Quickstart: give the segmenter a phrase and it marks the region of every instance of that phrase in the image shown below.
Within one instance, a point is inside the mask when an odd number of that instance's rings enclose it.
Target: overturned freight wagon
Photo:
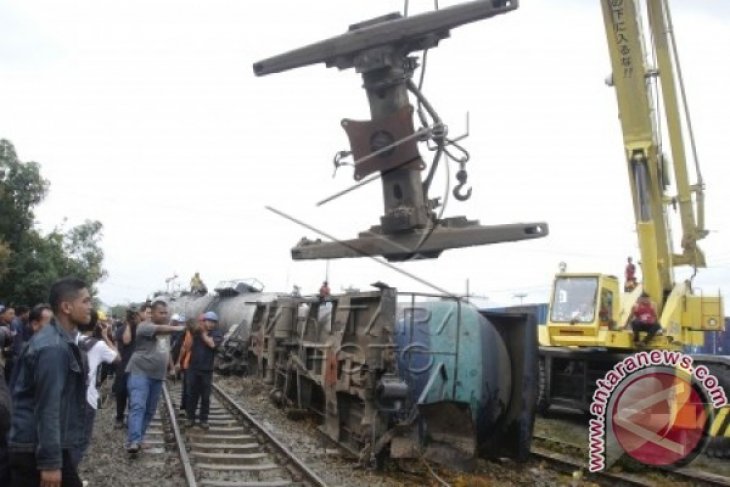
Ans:
[[[377,291],[340,295],[325,301],[295,297],[282,297],[258,304],[252,320],[247,353],[249,360],[248,371],[272,387],[271,398],[282,406],[312,411],[321,418],[321,432],[368,464],[377,465],[387,458],[424,458],[443,463],[466,465],[477,456],[499,456],[525,460],[529,453],[536,397],[537,365],[536,323],[532,314],[484,313],[457,298],[398,293],[395,289],[385,287]]]
[[[221,351],[216,357],[215,370],[223,374],[245,374],[248,361],[246,355],[247,346],[249,339],[250,326],[255,314],[261,305],[276,299],[282,294],[269,292],[264,292],[264,286],[257,279],[247,278],[227,281],[217,284],[214,294],[203,294],[187,293],[170,295],[164,294],[156,296],[163,299],[169,304],[171,313],[177,313],[189,318],[195,318],[208,311],[213,311],[217,313],[220,319],[219,326],[224,333],[224,339]]]

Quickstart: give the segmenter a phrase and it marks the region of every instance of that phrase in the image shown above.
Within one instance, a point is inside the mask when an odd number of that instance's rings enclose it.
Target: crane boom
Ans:
[[[704,332],[724,329],[722,297],[695,293],[690,281],[675,281],[674,268],[679,266],[706,267],[705,258],[697,242],[708,234],[704,227],[704,186],[694,153],[696,182],[691,184],[684,137],[691,129],[667,0],[600,0],[612,70],[609,84],[615,90],[642,266],[642,284],[621,296],[618,279],[614,276],[594,273],[560,273],[555,278],[548,323],[540,342],[547,346],[603,346],[616,349],[632,349],[632,334],[627,328],[631,321],[633,306],[642,292],[647,292],[656,306],[661,335],[653,338],[652,346],[659,348],[680,348],[685,345],[702,343]],[[681,224],[681,252],[674,252],[669,215],[669,206],[677,210]],[[675,184],[670,184],[670,172],[674,174]]]
[[[683,133],[683,121],[689,126],[688,113],[682,120],[677,85],[679,66],[673,41],[669,10],[667,0],[647,0],[648,25],[657,66],[648,66],[642,31],[642,23],[637,0],[602,0],[602,7],[612,67],[612,83],[616,92],[635,214],[636,226],[642,260],[643,288],[661,308],[674,286],[673,267],[680,266],[705,267],[705,257],[696,242],[708,235],[703,226],[703,185],[700,179],[695,185],[690,184]],[[667,208],[670,204],[678,208],[682,227],[682,253],[677,254],[673,252]],[[667,195],[670,171],[662,145],[660,121],[666,122],[677,195]],[[656,79],[660,81],[663,109],[655,106],[653,94],[658,91]]]
[[[704,228],[704,185],[697,165],[697,183],[690,185],[686,151],[683,136],[680,98],[685,109],[685,121],[691,138],[691,124],[683,89],[678,92],[677,87],[683,88],[681,70],[677,53],[669,7],[667,0],[651,0],[648,5],[649,19],[656,52],[668,131],[670,142],[677,194],[676,198],[682,226],[682,254],[672,256],[674,266],[687,265],[695,267],[706,267],[704,254],[697,246],[697,241],[703,239],[708,233]],[[696,197],[693,203],[692,194]]]

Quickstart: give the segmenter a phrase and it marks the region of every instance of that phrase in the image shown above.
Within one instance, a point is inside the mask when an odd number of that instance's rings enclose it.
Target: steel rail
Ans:
[[[730,487],[730,478],[723,476],[693,469],[689,467],[674,468],[662,467],[647,467],[653,469],[646,473],[658,473],[665,474],[678,480],[689,481],[705,486]],[[533,446],[531,453],[535,457],[546,460],[554,464],[560,464],[581,470],[586,470],[587,464],[585,459],[579,459],[574,456],[553,452],[546,449]],[[656,481],[642,477],[643,474],[616,473],[603,471],[586,473],[586,477],[603,478],[625,485],[638,486],[656,486]],[[548,444],[571,450],[584,450],[580,446],[570,443],[534,434],[533,438]]]
[[[195,475],[187,452],[185,439],[181,432],[176,418],[173,404],[166,384],[164,382],[162,388],[165,405],[165,409],[168,416],[175,440],[180,460],[182,464],[185,477],[188,487],[197,487]]]
[[[212,384],[213,390],[230,406],[255,428],[266,437],[267,441],[281,453],[288,458],[298,471],[306,476],[311,485],[319,487],[327,487],[327,484],[314,472],[300,460],[284,445],[276,438],[262,425],[255,419],[242,407],[224,390],[218,384]]]
[[[535,458],[549,462],[555,469],[567,473],[571,473],[577,470],[584,471],[586,467],[586,463],[568,455],[556,453],[551,451],[536,447],[532,447],[531,454]],[[601,471],[602,472],[584,472],[583,474],[586,478],[598,481],[602,480],[612,486],[619,485],[634,487],[654,487],[655,482],[630,474]]]

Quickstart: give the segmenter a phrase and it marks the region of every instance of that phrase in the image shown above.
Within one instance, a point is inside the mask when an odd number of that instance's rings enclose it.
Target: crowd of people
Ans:
[[[127,308],[122,321],[93,308],[90,290],[86,283],[74,278],[66,278],[52,284],[48,303],[32,306],[0,306],[0,486],[81,487],[86,483],[79,478],[78,468],[90,447],[97,410],[104,405],[99,392],[106,380],[113,380],[111,391],[115,399],[115,429],[126,430],[124,446],[133,459],[146,447],[145,434],[156,411],[163,383],[170,376],[182,377],[184,386],[180,402],[181,414],[187,418],[187,426],[207,429],[214,358],[224,336],[218,328],[219,317],[211,311],[190,320],[176,313],[170,317],[167,302],[158,300]]]

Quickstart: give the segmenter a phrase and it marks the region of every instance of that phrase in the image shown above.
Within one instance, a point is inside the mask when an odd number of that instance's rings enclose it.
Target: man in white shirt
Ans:
[[[120,360],[120,356],[109,336],[110,330],[109,324],[104,313],[100,311],[96,313],[92,311],[92,331],[79,336],[79,348],[85,352],[88,366],[88,373],[86,397],[87,401],[85,420],[85,433],[83,445],[72,453],[72,460],[77,466],[85,454],[91,441],[96,411],[99,406],[98,373],[102,363],[113,363]]]

